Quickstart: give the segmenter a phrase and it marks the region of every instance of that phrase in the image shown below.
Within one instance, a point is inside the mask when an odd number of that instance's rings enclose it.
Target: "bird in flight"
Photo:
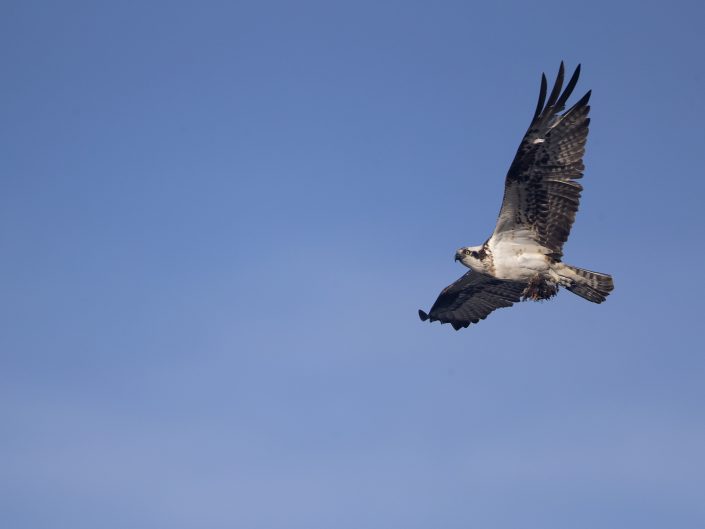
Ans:
[[[485,318],[497,308],[508,307],[519,301],[550,299],[561,286],[593,303],[602,303],[614,288],[612,276],[571,266],[562,262],[562,248],[568,237],[578,209],[582,186],[577,180],[583,177],[584,165],[582,160],[588,133],[591,90],[564,113],[565,104],[576,86],[580,72],[579,64],[563,91],[564,66],[561,62],[556,81],[547,99],[547,79],[542,75],[539,98],[533,118],[506,176],[503,200],[495,230],[482,245],[459,248],[454,258],[471,270],[442,291],[429,312],[419,311],[420,319],[450,323],[456,331]]]

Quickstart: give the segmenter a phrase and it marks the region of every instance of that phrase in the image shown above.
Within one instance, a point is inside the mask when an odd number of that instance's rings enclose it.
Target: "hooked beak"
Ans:
[[[454,260],[454,261],[458,262],[457,261],[461,260],[461,255],[457,252],[456,252]]]

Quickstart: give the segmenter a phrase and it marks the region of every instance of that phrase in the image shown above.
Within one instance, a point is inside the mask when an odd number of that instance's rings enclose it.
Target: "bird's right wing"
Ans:
[[[419,315],[422,320],[438,321],[451,324],[456,331],[485,318],[497,308],[508,307],[521,300],[521,295],[527,285],[527,283],[502,280],[470,271],[442,291],[428,314],[419,309]]]

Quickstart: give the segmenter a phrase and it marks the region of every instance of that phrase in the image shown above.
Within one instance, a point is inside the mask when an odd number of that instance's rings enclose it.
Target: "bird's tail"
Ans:
[[[613,280],[610,275],[591,271],[560,263],[557,272],[565,282],[566,288],[575,294],[582,297],[587,300],[596,303],[602,303],[614,288]]]

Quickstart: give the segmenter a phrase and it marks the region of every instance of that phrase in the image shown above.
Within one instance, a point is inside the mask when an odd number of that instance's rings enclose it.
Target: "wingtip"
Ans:
[[[419,318],[420,316],[421,321],[426,321],[429,319],[429,315],[425,312],[423,310],[419,309],[418,312]]]
[[[591,97],[592,91],[590,88],[585,94],[574,106],[576,107],[580,107],[585,106],[589,103]]]
[[[545,73],[542,73],[540,91],[534,115],[532,119],[532,125],[542,112],[544,106],[547,89],[547,79]]]
[[[576,84],[581,72],[581,64],[579,63],[576,67],[572,76],[571,79],[571,82],[574,78],[576,80],[571,84],[575,85]]]
[[[554,84],[546,103],[546,108],[552,108],[559,99],[563,85],[564,79],[564,64],[562,60],[554,83]]]

